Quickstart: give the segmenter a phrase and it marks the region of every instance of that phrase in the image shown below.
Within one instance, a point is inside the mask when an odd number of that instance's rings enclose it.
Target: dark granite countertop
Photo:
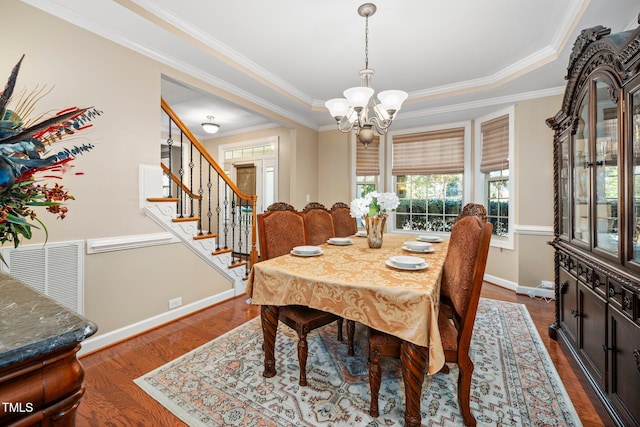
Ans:
[[[46,354],[74,343],[78,343],[94,334],[97,330],[97,325],[8,275],[0,272],[0,369],[19,362]]]

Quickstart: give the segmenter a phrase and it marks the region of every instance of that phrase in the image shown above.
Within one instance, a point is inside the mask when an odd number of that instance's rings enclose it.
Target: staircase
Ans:
[[[236,294],[243,293],[250,268],[257,261],[256,230],[256,206],[257,196],[244,194],[230,179],[197,139],[174,113],[165,101],[161,99],[161,110],[169,121],[169,133],[166,147],[163,151],[163,159],[158,166],[141,166],[141,193],[142,208],[148,216],[232,282]]]

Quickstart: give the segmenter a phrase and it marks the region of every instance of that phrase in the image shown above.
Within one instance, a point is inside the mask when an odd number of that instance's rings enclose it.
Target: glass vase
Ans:
[[[367,235],[368,246],[372,249],[381,248],[383,241],[383,237],[384,229],[386,221],[386,215],[384,216],[365,216],[364,219],[366,227]]]

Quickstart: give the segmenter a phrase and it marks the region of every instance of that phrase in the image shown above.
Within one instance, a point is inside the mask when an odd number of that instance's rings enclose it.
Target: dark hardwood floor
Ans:
[[[229,331],[259,314],[258,307],[247,305],[245,295],[224,302],[107,348],[80,358],[85,371],[85,382],[86,392],[78,408],[77,426],[185,426],[178,419],[133,383],[134,379]],[[522,296],[494,285],[484,284],[482,293],[483,297],[526,304],[532,317],[578,413],[584,426],[610,426],[612,423],[575,363],[566,357],[560,344],[547,337],[547,325],[554,320],[554,304]]]

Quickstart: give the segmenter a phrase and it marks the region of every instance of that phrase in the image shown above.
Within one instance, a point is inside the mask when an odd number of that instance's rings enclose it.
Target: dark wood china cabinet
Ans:
[[[554,142],[554,225],[555,273],[556,320],[548,330],[553,339],[561,338],[582,369],[614,421],[618,426],[640,426],[640,29],[614,34],[608,28],[597,26],[583,31],[575,42],[567,70],[567,84],[561,110],[546,122],[555,131]]]

